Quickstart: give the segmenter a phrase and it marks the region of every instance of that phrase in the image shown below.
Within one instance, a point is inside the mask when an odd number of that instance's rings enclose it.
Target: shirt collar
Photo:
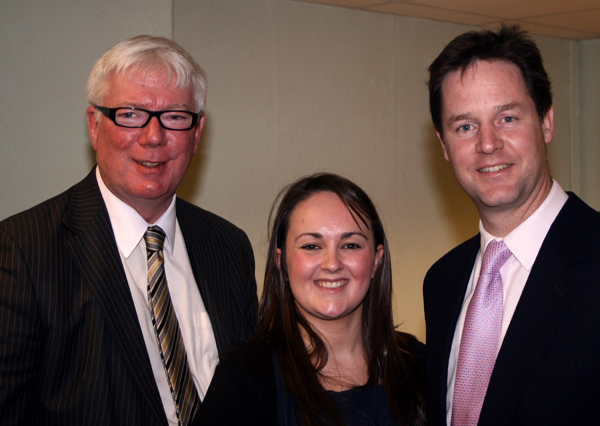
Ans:
[[[542,244],[552,224],[569,197],[555,180],[547,197],[534,213],[507,235],[504,239],[494,236],[485,230],[485,229],[480,219],[479,226],[481,241],[482,253],[490,242],[494,240],[503,240],[515,257],[526,270],[530,271],[536,259]]]
[[[98,166],[96,172],[97,181],[104,201],[108,211],[116,241],[119,248],[125,257],[128,258],[137,246],[144,235],[148,227],[154,225],[160,226],[166,234],[165,246],[165,251],[170,258],[172,258],[176,232],[176,217],[175,202],[176,196],[174,195],[169,206],[163,215],[154,224],[149,224],[130,206],[125,203],[110,191],[103,181]]]

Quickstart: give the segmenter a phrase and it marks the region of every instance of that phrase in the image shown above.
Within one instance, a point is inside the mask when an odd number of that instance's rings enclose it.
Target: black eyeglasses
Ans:
[[[161,111],[151,111],[137,108],[127,107],[111,108],[99,106],[94,106],[104,115],[111,120],[118,126],[129,128],[141,128],[146,126],[153,117],[157,117],[160,124],[163,128],[170,130],[188,130],[194,127],[202,113],[196,113],[188,111],[173,110]]]

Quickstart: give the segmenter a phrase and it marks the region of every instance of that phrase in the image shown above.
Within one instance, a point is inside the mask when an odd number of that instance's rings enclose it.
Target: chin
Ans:
[[[518,195],[512,190],[505,191],[497,190],[493,190],[483,194],[479,194],[471,199],[474,199],[475,204],[479,204],[489,208],[505,206],[506,205],[512,204],[518,199]]]
[[[147,185],[139,190],[137,194],[139,198],[143,198],[148,200],[152,200],[167,197],[168,191],[161,185],[153,185],[149,186]]]

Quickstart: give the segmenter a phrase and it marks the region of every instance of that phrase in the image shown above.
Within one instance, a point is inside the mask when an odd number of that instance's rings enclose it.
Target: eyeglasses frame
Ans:
[[[111,120],[116,126],[127,128],[142,128],[146,126],[154,116],[156,117],[159,123],[164,129],[178,131],[184,131],[189,130],[195,127],[199,120],[199,118],[203,113],[203,111],[196,113],[190,111],[180,110],[173,110],[153,111],[132,107],[123,107],[111,108],[102,106],[94,105],[95,108],[99,110],[102,114]],[[117,123],[116,118],[116,111],[123,109],[145,112],[149,114],[148,119],[142,126],[127,126]],[[169,128],[164,125],[160,117],[162,114],[169,112],[184,112],[190,114],[192,117],[192,122],[189,127],[180,129]]]

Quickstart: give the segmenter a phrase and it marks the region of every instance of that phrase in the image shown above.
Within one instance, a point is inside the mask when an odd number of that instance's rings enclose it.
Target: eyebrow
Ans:
[[[511,102],[506,104],[494,106],[494,110],[498,112],[506,111],[514,109],[523,108],[523,106],[521,103],[514,101],[516,102]],[[449,126],[458,121],[469,119],[472,114],[471,112],[465,112],[467,113],[452,116],[447,119],[447,125]]]
[[[454,115],[448,118],[447,122],[447,126],[450,126],[455,123],[459,121],[464,120],[469,118],[471,114],[472,113],[468,112],[467,113],[456,115]]]
[[[168,111],[180,109],[190,110],[187,104],[170,104],[172,105],[168,105],[161,111]],[[127,107],[139,109],[147,109],[147,107],[137,103],[131,102],[129,103],[125,103],[122,107]]]
[[[369,240],[367,236],[362,232],[349,232],[343,233],[341,238],[342,240],[350,238],[353,236],[358,236],[362,237],[368,241]],[[323,235],[320,233],[313,233],[307,232],[309,233],[303,233],[296,237],[295,240],[296,241],[301,238],[307,236],[312,237],[318,239],[322,239]]]
[[[497,107],[494,108],[498,111],[505,111],[514,109],[523,108],[523,105],[520,103],[515,101],[507,104],[495,106]]]

